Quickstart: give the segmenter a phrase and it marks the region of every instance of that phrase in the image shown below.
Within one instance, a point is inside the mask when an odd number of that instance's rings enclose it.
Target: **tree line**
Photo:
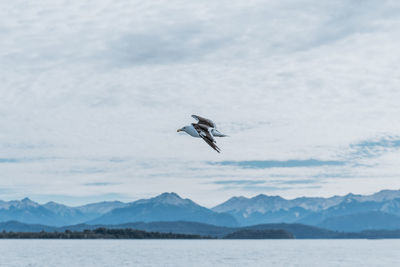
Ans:
[[[63,232],[47,232],[43,231],[39,232],[8,232],[4,231],[0,232],[0,239],[207,239],[212,238],[198,235],[181,234],[171,233],[149,232],[133,229],[128,228],[126,229],[108,229],[103,227],[92,230],[87,229],[82,231],[74,231],[66,230]]]

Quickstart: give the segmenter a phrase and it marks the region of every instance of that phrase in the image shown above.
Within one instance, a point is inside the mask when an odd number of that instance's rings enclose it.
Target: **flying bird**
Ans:
[[[223,134],[216,129],[216,126],[214,122],[210,120],[196,115],[192,115],[193,118],[197,120],[197,123],[193,123],[190,125],[185,126],[180,129],[176,131],[179,132],[183,131],[193,137],[201,138],[210,146],[220,154],[220,150],[216,144],[215,138],[213,137],[225,137],[228,135]]]

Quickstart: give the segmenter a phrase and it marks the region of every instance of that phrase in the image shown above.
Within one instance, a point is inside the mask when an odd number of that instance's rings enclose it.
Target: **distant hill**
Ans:
[[[16,221],[8,221],[6,222],[0,222],[0,231],[4,231],[11,232],[9,231],[16,232],[38,232],[42,231],[51,232],[57,230],[57,227],[44,225],[38,224],[29,224],[23,223]]]
[[[199,205],[189,199],[183,199],[175,193],[165,193],[149,199],[142,199],[128,203],[114,201],[93,203],[77,207],[70,207],[59,203],[51,202],[40,204],[27,198],[21,200],[5,201],[0,201],[0,222],[17,221],[24,223],[57,226],[84,224],[105,225],[129,223],[135,222],[182,221],[195,222],[228,227],[247,226],[265,224],[298,224],[314,226],[340,231],[355,231],[387,229],[388,230],[400,228],[400,190],[384,190],[371,195],[362,195],[348,194],[344,196],[335,196],[327,198],[315,197],[302,197],[290,200],[277,196],[269,196],[261,194],[252,198],[240,197],[233,197],[211,209]]]
[[[24,224],[13,221],[11,222],[0,223],[0,231],[29,232],[38,232],[42,231],[53,232],[63,232],[67,230],[74,231],[82,231],[86,229],[92,230],[97,228],[120,229],[130,228],[150,232],[174,233],[207,236],[217,237],[221,238],[231,233],[241,230],[263,231],[264,230],[284,230],[291,233],[296,238],[329,238],[336,237],[336,232],[316,227],[297,224],[270,224],[258,225],[247,227],[224,227],[213,225],[194,222],[179,221],[175,222],[151,222],[147,223],[143,222],[130,223],[114,225],[105,225],[101,224],[93,225],[82,224],[60,227],[54,227],[42,225],[34,225]]]
[[[263,224],[245,227],[241,228],[243,229],[260,230],[264,230],[268,229],[277,230],[281,229],[293,234],[294,238],[301,239],[310,239],[333,238],[337,238],[338,234],[337,232],[321,228],[307,225],[299,224],[291,224],[282,223],[278,224]]]
[[[285,199],[279,196],[267,196],[262,194],[252,198],[238,197],[234,197],[223,203],[211,209],[215,211],[228,213],[235,217],[241,225],[249,225],[271,223],[297,223],[324,227],[340,231],[361,231],[371,229],[395,229],[400,227],[396,216],[400,216],[400,190],[384,190],[375,194],[366,196],[360,195],[349,194],[345,196],[336,196],[328,198],[311,198],[303,197],[290,200]],[[354,219],[358,216],[352,216],[350,215],[364,214],[363,220],[370,223],[355,223]],[[379,220],[373,216],[379,213],[381,220]],[[386,216],[387,220],[382,217]]]
[[[292,239],[293,235],[290,233],[284,230],[273,230],[269,229],[263,230],[242,229],[228,234],[222,238],[227,239]]]
[[[76,231],[52,232],[6,232],[4,231],[0,232],[0,239],[197,239],[210,238],[208,237],[202,237],[198,235],[189,235],[170,233],[149,232],[133,229],[114,229],[98,228],[93,230]]]
[[[189,199],[183,199],[174,193],[165,193],[156,197],[148,199],[136,201],[131,203],[126,207],[114,209],[94,220],[87,222],[90,224],[118,224],[139,221],[147,222],[158,221],[192,221],[216,225],[223,226],[237,226],[238,224],[236,220],[232,215],[224,213],[219,213],[198,205]]]
[[[395,215],[385,213],[378,211],[370,211],[372,212],[359,213],[344,215],[342,216],[330,217],[326,219],[319,224],[320,227],[332,230],[342,231],[349,232],[359,232],[364,230],[379,229],[384,229],[391,230],[400,229],[400,217]]]
[[[41,205],[27,198],[20,201],[0,201],[0,222],[15,221],[32,224],[40,224],[52,226],[57,226],[70,225],[82,223],[93,224],[117,224],[141,221],[147,222],[156,221],[193,221],[218,225],[231,226],[237,226],[238,224],[235,218],[229,214],[215,212],[199,205],[188,199],[183,199],[174,193],[164,193],[156,197],[148,199],[144,199],[129,203],[117,202],[119,201],[94,203],[77,207],[69,207],[55,202],[51,202]]]
[[[354,233],[346,233],[333,231],[317,227],[299,224],[269,224],[257,225],[246,227],[224,227],[194,222],[187,222],[183,221],[173,222],[151,222],[147,223],[141,222],[131,223],[116,225],[92,225],[82,224],[60,227],[56,227],[41,225],[30,225],[14,221],[0,223],[0,231],[13,232],[55,232],[76,231],[92,230],[100,228],[111,229],[134,229],[149,232],[172,233],[178,234],[208,236],[218,238],[229,237],[230,234],[237,233],[230,238],[242,239],[243,238],[279,238],[280,233],[285,233],[285,238],[289,238],[288,232],[291,238],[304,239],[324,239],[328,238],[332,239],[343,238],[400,238],[400,230],[372,230]],[[274,233],[278,233],[278,236],[274,236]]]
[[[236,228],[220,226],[195,222],[181,221],[173,221],[169,222],[141,222],[122,224],[115,226],[114,225],[105,227],[116,227],[131,228],[155,232],[167,232],[187,234],[197,234],[202,236],[206,236],[221,237],[236,230]]]
[[[238,228],[225,227],[195,222],[180,221],[170,222],[139,222],[111,225],[98,224],[96,225],[81,224],[59,227],[40,225],[34,224],[36,225],[25,224],[14,221],[0,223],[0,231],[29,232],[36,232],[45,231],[52,232],[56,231],[63,232],[66,230],[75,231],[82,231],[89,228],[91,230],[99,228],[118,229],[123,229],[128,228],[152,232],[156,232],[189,234],[193,234],[207,236],[221,237],[236,230]]]
[[[102,201],[104,202],[93,203],[77,207],[75,209],[89,216],[94,218],[104,214],[111,211],[112,210],[118,208],[122,208],[127,206],[130,204],[117,201]]]
[[[37,223],[38,224],[45,223],[49,225],[65,225],[68,221],[59,216],[55,213],[45,207],[34,202],[27,198],[20,201],[0,202],[0,221],[5,221],[14,220],[33,224]]]
[[[100,216],[115,208],[123,207],[127,204],[118,201],[110,202],[101,202],[78,207],[68,207],[68,206],[53,202],[49,202],[45,204],[41,205],[27,198],[25,198],[19,201],[16,200],[12,201],[0,201],[0,222],[3,222],[12,220],[32,224],[44,224],[54,226],[70,225],[73,224],[82,223]]]

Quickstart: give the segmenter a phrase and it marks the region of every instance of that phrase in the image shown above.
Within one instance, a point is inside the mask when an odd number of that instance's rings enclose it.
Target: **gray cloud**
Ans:
[[[12,188],[0,188],[0,193],[4,195],[6,195],[14,193],[16,191]]]
[[[293,190],[297,188],[308,189],[317,189],[323,187],[319,184],[322,182],[315,179],[309,179],[275,180],[256,180],[248,179],[246,180],[219,180],[212,182],[213,184],[220,185],[219,190],[230,191],[237,191],[262,192],[266,193],[272,191],[284,191]]]
[[[66,194],[67,195],[59,194],[32,194],[30,197],[31,199],[40,203],[44,203],[50,200],[68,205],[77,206],[84,204],[92,203],[96,202],[105,201],[112,201],[118,199],[122,201],[130,201],[131,199],[130,197],[120,193],[110,192],[112,193],[98,194],[88,194],[84,196],[73,196]]]
[[[285,187],[273,186],[263,185],[265,186],[259,185],[245,185],[241,186],[233,185],[226,185],[219,188],[218,189],[218,190],[223,191],[234,191],[238,190],[246,192],[261,192],[278,191],[282,191],[289,190],[292,188],[290,187]]]
[[[102,186],[115,185],[119,183],[105,182],[94,182],[90,183],[86,183],[82,185],[89,186]]]
[[[279,177],[284,181],[293,178],[293,186],[283,191],[291,196],[309,194],[368,193],[382,187],[400,187],[399,178],[398,120],[400,96],[397,65],[400,60],[400,3],[395,1],[351,1],[341,0],[327,3],[318,0],[237,2],[227,1],[157,2],[101,0],[101,4],[40,0],[38,5],[5,0],[0,11],[0,30],[5,41],[0,43],[1,95],[0,146],[2,154],[0,188],[7,188],[12,178],[15,197],[27,193],[51,197],[55,195],[81,198],[85,194],[104,196],[109,188],[94,183],[117,183],[112,186],[117,198],[152,195],[165,191],[181,192],[202,202],[218,202],[231,195],[247,192],[246,184],[225,184],[233,187],[217,194],[210,194],[224,184],[211,183],[225,179],[256,180]],[[193,113],[209,117],[231,137],[217,140],[223,152],[217,155],[201,140],[175,133],[177,128],[192,122],[190,117]],[[277,190],[290,184],[268,182],[248,185],[263,190]],[[325,181],[321,187],[314,191],[308,177],[317,177]],[[352,179],[329,179],[331,174]]]
[[[208,28],[199,22],[187,25],[178,25],[172,28],[158,28],[154,31],[132,34],[123,37],[112,43],[110,51],[113,59],[116,64],[136,65],[147,64],[170,64],[191,61],[189,62],[199,61],[210,53],[225,46],[230,41],[225,39],[219,34],[210,34],[211,27]]]
[[[41,162],[55,160],[58,158],[50,157],[19,157],[17,158],[0,158],[0,163],[24,163]]]
[[[264,184],[265,182],[266,181],[252,180],[218,180],[218,181],[211,182],[215,184],[226,185],[247,185]]]
[[[296,180],[291,180],[277,181],[275,182],[282,184],[289,184],[287,185],[291,184],[295,185],[300,184],[315,184],[316,182],[320,182],[320,181],[313,179],[298,179]]]
[[[269,186],[265,186],[251,185],[247,185],[242,187],[241,186],[241,190],[249,191],[254,192],[261,192],[278,191],[282,191],[289,190],[292,188],[290,187]]]
[[[339,1],[328,3],[325,7],[335,10],[335,12],[330,13],[319,26],[318,32],[308,46],[317,46],[329,44],[348,38],[352,35],[366,33],[376,30],[376,26],[371,21],[382,19],[387,15],[386,9],[384,9],[379,1],[371,0],[365,1]]]

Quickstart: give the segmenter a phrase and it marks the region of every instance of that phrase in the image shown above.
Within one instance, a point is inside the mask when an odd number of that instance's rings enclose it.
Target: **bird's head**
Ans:
[[[190,126],[185,126],[177,130],[177,132],[184,132],[189,134],[190,130]]]
[[[177,130],[177,132],[185,132],[185,133],[190,135],[191,136],[195,137],[199,137],[198,133],[197,132],[193,126],[191,125],[187,125],[183,127],[182,128]]]

